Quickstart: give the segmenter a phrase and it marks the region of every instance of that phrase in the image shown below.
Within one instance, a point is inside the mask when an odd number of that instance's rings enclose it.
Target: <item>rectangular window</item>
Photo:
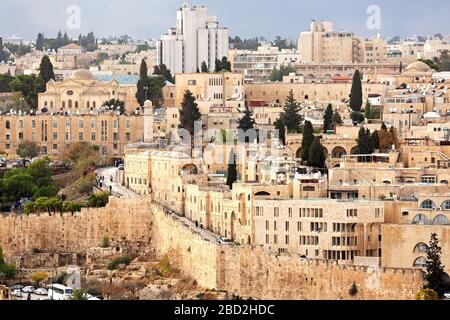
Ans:
[[[84,137],[83,133],[79,133],[79,141],[84,141]]]
[[[91,134],[91,140],[94,141],[96,140],[96,134],[97,133],[93,132]]]

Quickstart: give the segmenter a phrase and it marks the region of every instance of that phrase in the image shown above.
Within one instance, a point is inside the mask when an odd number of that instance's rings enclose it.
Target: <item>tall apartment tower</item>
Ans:
[[[298,49],[302,59],[302,63],[320,64],[321,63],[361,63],[364,59],[364,45],[363,40],[357,37],[352,32],[333,32],[333,23],[330,21],[326,21],[319,23],[313,20],[310,26],[310,31],[302,32],[300,34],[298,42]]]
[[[179,11],[177,11],[177,24],[175,28],[170,28],[168,34],[162,35],[158,43],[158,56],[157,60],[158,64],[164,63],[173,74],[186,73],[195,73],[201,67],[203,60],[208,65],[209,71],[215,70],[215,61],[225,56],[228,57],[229,39],[228,29],[220,26],[216,16],[208,16],[206,7],[202,6],[191,6],[188,4],[183,4]]]

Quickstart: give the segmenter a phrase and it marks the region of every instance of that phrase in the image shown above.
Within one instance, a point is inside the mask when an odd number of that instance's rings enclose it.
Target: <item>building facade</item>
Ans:
[[[191,6],[184,3],[177,13],[177,27],[169,29],[168,34],[162,35],[158,43],[158,56],[157,60],[158,64],[165,64],[172,74],[187,73],[192,73],[200,70],[203,62],[207,64],[209,71],[215,70],[215,61],[220,60],[224,57],[228,57],[229,38],[228,29],[219,26],[219,22],[215,16],[208,16],[206,7],[202,6]]]

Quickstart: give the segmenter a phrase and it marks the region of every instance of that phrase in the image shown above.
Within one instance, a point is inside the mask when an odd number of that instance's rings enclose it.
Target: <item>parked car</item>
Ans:
[[[35,292],[35,288],[32,286],[27,286],[23,288],[22,291],[24,293],[33,293]]]
[[[12,290],[11,295],[15,297],[23,297],[23,294],[21,290],[15,289],[16,290]]]
[[[448,293],[444,293],[444,298],[446,299],[450,299],[450,292],[446,292]]]
[[[234,243],[229,239],[223,237],[219,237],[218,240],[219,244],[226,245],[230,245]]]
[[[11,287],[11,291],[17,290],[21,291],[24,287],[23,285],[15,285]]]
[[[38,295],[48,295],[48,293],[47,289],[43,288],[40,288],[36,289],[34,293]]]

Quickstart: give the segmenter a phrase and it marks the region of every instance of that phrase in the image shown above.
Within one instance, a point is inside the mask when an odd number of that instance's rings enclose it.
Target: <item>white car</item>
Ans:
[[[231,245],[234,243],[231,240],[223,237],[219,237],[218,240],[219,244],[224,245]]]
[[[48,293],[47,289],[43,288],[40,288],[36,289],[34,293],[38,295],[48,295]]]
[[[24,293],[33,293],[35,292],[35,288],[32,286],[27,286],[23,288],[22,291]]]
[[[11,296],[18,297],[23,297],[22,291],[17,289],[15,290],[13,290],[11,294],[13,295]]]
[[[450,299],[450,292],[446,292],[448,293],[444,293],[444,298],[446,299]]]

